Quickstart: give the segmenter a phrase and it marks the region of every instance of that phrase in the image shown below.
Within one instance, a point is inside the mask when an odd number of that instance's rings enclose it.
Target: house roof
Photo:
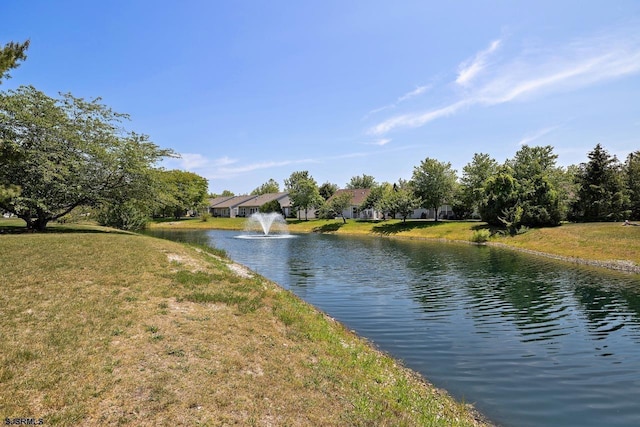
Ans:
[[[209,205],[213,208],[233,208],[256,196],[244,195],[246,196],[234,196],[220,202],[214,205]]]
[[[282,206],[288,206],[290,205],[288,193],[284,192],[278,193],[269,193],[261,195],[250,195],[236,196],[218,197],[213,199],[209,199],[209,206],[212,208],[224,208],[247,207],[259,207],[266,203],[274,200],[278,200]]]
[[[235,197],[236,196],[220,196],[222,197],[218,197],[209,199],[209,206],[211,207],[215,207],[219,204],[229,200]]]
[[[274,200],[279,200],[284,198],[288,196],[288,193],[282,192],[278,193],[269,193],[256,196],[248,200],[242,202],[239,206],[242,207],[259,207],[265,204]]]
[[[330,201],[335,197],[341,194],[346,193],[351,193],[352,196],[351,205],[358,206],[362,204],[366,199],[370,193],[371,189],[364,188],[366,189],[340,189],[336,191],[333,196],[327,200]]]

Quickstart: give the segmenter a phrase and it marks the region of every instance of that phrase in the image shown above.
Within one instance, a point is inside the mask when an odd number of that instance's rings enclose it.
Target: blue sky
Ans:
[[[512,157],[522,144],[554,146],[560,166],[586,162],[588,152],[599,143],[622,160],[640,147],[640,3],[636,1],[395,1],[204,1],[139,1],[1,0],[0,42],[32,40],[27,59],[0,87],[3,91],[28,83],[52,96],[65,91],[84,98],[101,97],[105,104],[132,117],[128,129],[149,135],[156,144],[180,152],[183,158],[165,162],[164,167],[190,170],[209,179],[211,192],[247,193],[272,178],[282,183],[293,171],[308,170],[319,184],[329,181],[342,187],[355,175],[368,174],[379,182],[410,178],[414,167],[427,157],[451,163],[458,172],[479,152],[487,153],[500,162]]]

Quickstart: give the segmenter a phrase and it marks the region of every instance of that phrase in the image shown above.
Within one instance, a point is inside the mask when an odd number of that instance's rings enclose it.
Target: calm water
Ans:
[[[441,243],[401,241],[381,238],[361,238],[324,235],[298,235],[291,239],[261,240],[236,239],[238,232],[213,231],[153,232],[168,239],[204,243],[226,250],[230,257],[288,289],[343,323],[456,397],[472,403],[495,423],[507,426],[640,426],[640,277],[596,270],[494,248]]]

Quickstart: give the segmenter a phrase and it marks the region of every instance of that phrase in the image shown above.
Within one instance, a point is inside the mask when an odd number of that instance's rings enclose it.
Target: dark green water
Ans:
[[[351,328],[458,398],[472,403],[495,423],[507,426],[640,426],[640,280],[638,276],[592,269],[494,248],[441,243],[402,241],[378,238],[361,238],[308,234],[286,239],[237,239],[238,232],[218,231],[156,231],[153,235],[174,240],[203,243],[227,250],[230,257],[283,286]]]

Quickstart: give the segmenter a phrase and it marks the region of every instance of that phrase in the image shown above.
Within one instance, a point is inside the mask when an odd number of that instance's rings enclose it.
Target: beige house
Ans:
[[[360,207],[369,195],[371,191],[370,189],[339,189],[329,200],[341,194],[347,192],[352,194],[351,206],[343,211],[344,217],[348,219],[358,219],[379,220],[383,218],[383,213],[372,209],[367,209],[361,210]],[[430,209],[419,208],[414,210],[408,219],[435,219],[435,209]],[[451,206],[447,205],[443,205],[438,210],[438,219],[453,219],[454,215]]]
[[[288,199],[288,194],[283,192],[279,193],[269,193],[261,195],[256,196],[252,196],[252,198],[245,200],[238,205],[238,211],[236,216],[241,217],[248,217],[254,213],[259,212],[260,206],[273,201],[278,201],[282,209],[282,204],[281,200],[284,201],[283,199]]]
[[[342,215],[347,219],[364,219],[377,220],[382,218],[382,213],[374,210],[375,209],[367,209],[361,210],[360,207],[370,194],[371,189],[341,189],[336,191],[332,197],[328,199],[329,203],[333,198],[345,193],[350,193],[352,197],[350,206],[343,211]]]
[[[209,210],[210,214],[215,217],[222,217],[233,218],[238,216],[239,205],[256,196],[233,196],[229,197],[221,197],[210,200]]]
[[[272,193],[260,195],[248,195],[240,196],[220,197],[209,200],[209,213],[215,217],[225,217],[229,218],[242,217],[248,217],[254,213],[258,212],[260,207],[266,203],[276,200],[279,202],[286,216],[289,213],[291,208],[289,198],[287,193],[282,192],[280,193]]]

